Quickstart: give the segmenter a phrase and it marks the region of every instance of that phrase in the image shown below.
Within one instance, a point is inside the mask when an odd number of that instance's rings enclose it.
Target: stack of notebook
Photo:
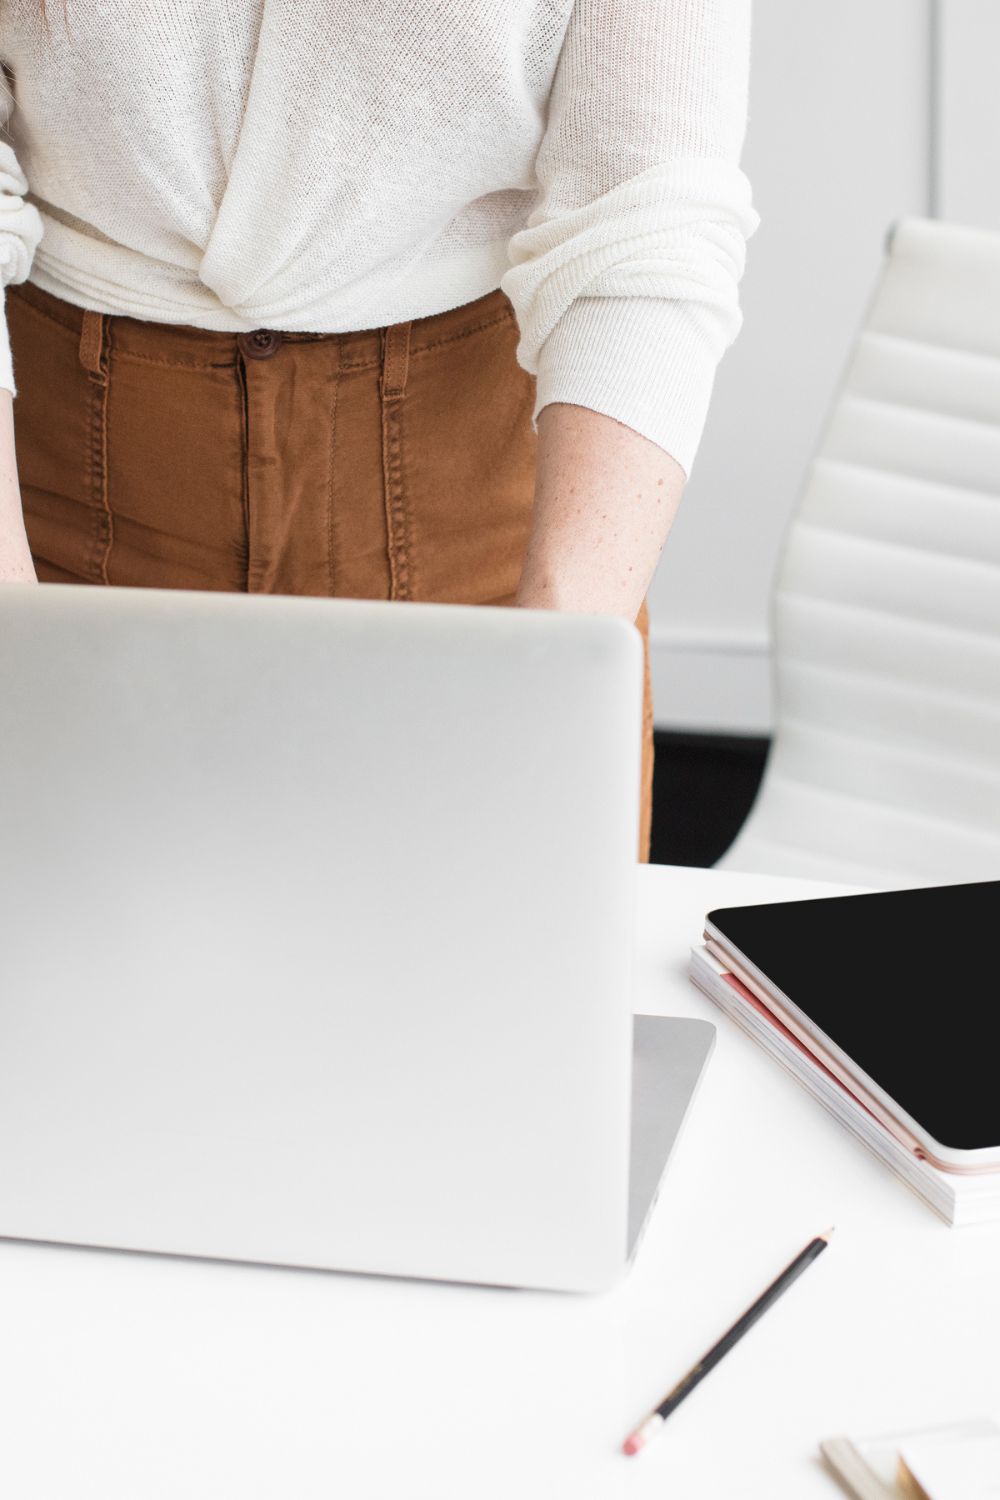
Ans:
[[[1000,1043],[1000,1020],[982,946],[956,941],[960,925],[974,935],[1000,930],[1000,882],[881,893],[731,909],[708,914],[705,945],[692,950],[690,978],[842,1123],[949,1224],[958,1226],[1000,1220],[1000,1091],[995,1082]]]
[[[865,1438],[842,1436],[823,1441],[820,1446],[824,1459],[848,1493],[860,1500],[988,1500],[1000,1491],[1000,1427],[989,1419],[977,1419],[947,1426]]]

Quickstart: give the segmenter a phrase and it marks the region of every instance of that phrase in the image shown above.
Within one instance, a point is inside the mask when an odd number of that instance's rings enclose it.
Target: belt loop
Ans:
[[[408,371],[411,321],[385,327],[382,331],[383,366],[380,382],[380,395],[383,400],[402,398],[405,394]]]
[[[79,345],[79,356],[81,364],[93,382],[104,385],[107,379],[106,330],[107,326],[107,317],[105,313],[84,308]]]
[[[386,326],[381,332],[382,370],[379,382],[382,416],[383,480],[390,582],[389,597],[393,600],[406,600],[412,597],[409,537],[409,524],[404,485],[402,412],[408,372],[411,322]]]

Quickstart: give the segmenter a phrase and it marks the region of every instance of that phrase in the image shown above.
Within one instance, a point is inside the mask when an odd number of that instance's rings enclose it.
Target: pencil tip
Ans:
[[[831,1226],[816,1238],[818,1238],[828,1242],[835,1230],[835,1226]]]

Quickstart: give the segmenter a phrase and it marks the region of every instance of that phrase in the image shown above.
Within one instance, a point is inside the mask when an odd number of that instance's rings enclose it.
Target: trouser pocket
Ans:
[[[27,283],[7,287],[6,310],[18,392],[13,408],[18,474],[29,543],[40,581],[105,582],[112,523],[107,502],[107,418],[108,372],[105,320],[98,314],[62,319],[50,307],[56,300]],[[91,358],[93,369],[86,368],[81,358],[81,333],[90,336],[85,351]]]

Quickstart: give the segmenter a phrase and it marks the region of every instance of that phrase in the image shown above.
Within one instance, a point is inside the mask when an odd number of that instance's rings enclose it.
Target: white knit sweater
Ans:
[[[17,0],[1,0],[0,54],[10,85],[0,152],[0,285],[27,280],[81,307],[210,329],[359,330],[445,311],[502,286],[518,315],[520,364],[538,377],[534,417],[549,401],[571,402],[610,415],[665,448],[690,474],[719,360],[742,324],[737,288],[757,216],[739,160],[746,124],[751,0],[45,0]],[[0,385],[16,392],[5,322],[0,318]]]

